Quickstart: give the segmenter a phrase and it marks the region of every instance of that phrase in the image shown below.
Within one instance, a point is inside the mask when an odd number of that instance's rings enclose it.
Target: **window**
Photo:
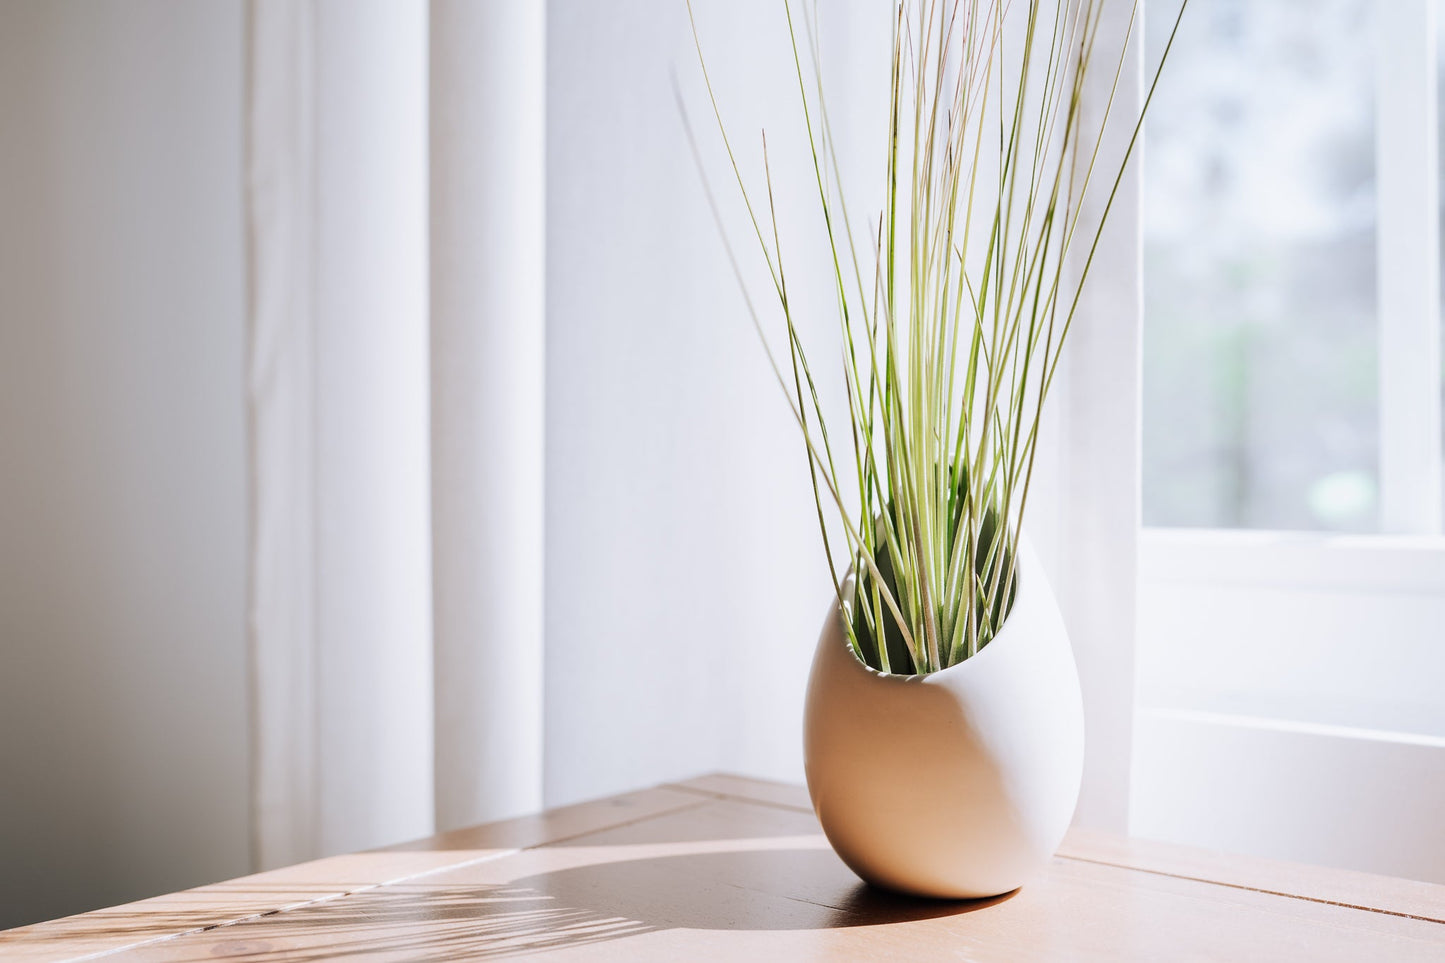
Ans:
[[[1445,803],[1445,542],[1442,538],[1441,427],[1440,154],[1438,0],[1192,0],[1146,124],[1144,163],[1143,531],[1140,564],[1138,690],[1131,828],[1142,835],[1445,882],[1445,843],[1427,815]],[[1145,60],[1156,63],[1180,2],[1148,0]]]
[[[1144,522],[1152,526],[1434,534],[1439,531],[1441,457],[1438,268],[1423,253],[1439,250],[1433,97],[1435,67],[1418,41],[1430,11],[1419,2],[1195,0],[1173,52],[1148,125],[1145,156]],[[1166,2],[1151,5],[1149,42],[1158,49],[1173,19]]]

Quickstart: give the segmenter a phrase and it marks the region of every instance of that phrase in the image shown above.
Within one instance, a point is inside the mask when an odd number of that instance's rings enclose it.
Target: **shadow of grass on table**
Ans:
[[[176,941],[163,959],[273,959],[316,961],[347,957],[445,961],[518,956],[623,939],[666,929],[730,931],[809,930],[906,923],[974,912],[1009,898],[953,902],[911,898],[874,889],[853,878],[830,850],[802,849],[689,854],[606,862],[554,871],[502,884],[412,883],[369,890],[212,931],[206,940]]]

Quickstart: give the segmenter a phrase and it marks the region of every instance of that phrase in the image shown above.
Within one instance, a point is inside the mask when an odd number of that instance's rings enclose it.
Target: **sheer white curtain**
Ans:
[[[696,118],[707,118],[684,6],[639,0],[365,2],[250,0],[247,132],[251,285],[249,391],[252,473],[251,614],[255,843],[262,866],[369,845],[713,769],[801,780],[801,692],[828,594],[807,475],[794,427],[758,349],[692,167],[671,77]],[[1131,721],[1138,424],[1138,294],[1132,176],[1075,335],[1075,362],[1061,390],[1032,533],[1053,570],[1084,678],[1090,752],[1081,820],[1124,828]],[[718,80],[740,124],[767,123],[775,161],[789,162],[784,129],[797,129],[785,23],[774,0],[696,3]],[[877,3],[830,4],[822,25],[827,69],[866,95],[879,46]],[[811,209],[783,197],[779,217],[802,230]],[[872,129],[838,116],[839,136],[869,138]],[[1137,109],[1136,69],[1114,111]],[[833,322],[823,313],[802,323],[824,338]]]
[[[248,7],[248,61],[246,117],[247,242],[248,270],[247,399],[249,478],[248,640],[251,666],[252,860],[259,867],[279,865],[313,854],[317,847],[317,808],[315,691],[316,647],[314,406],[315,325],[313,320],[314,98],[314,7],[278,2]]]
[[[540,807],[542,799],[544,417],[545,5],[524,0],[478,3],[467,0],[435,0],[431,6],[431,293],[433,558],[435,566],[437,819],[441,830]]]
[[[526,0],[481,4],[255,0],[248,4],[247,189],[249,278],[248,383],[251,513],[249,636],[252,659],[253,851],[260,867],[369,846],[535,808],[541,802],[542,11]]]

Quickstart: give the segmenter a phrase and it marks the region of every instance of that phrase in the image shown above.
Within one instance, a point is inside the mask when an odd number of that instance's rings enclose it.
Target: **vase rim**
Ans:
[[[882,671],[863,661],[848,643],[846,631],[841,632],[841,642],[853,662],[872,676],[889,684],[923,684],[933,680],[941,681],[962,674],[965,667],[976,663],[987,652],[995,648],[1006,636],[1011,637],[1018,633],[1009,631],[1015,621],[1013,617],[1022,604],[1025,582],[1032,582],[1032,573],[1038,570],[1039,564],[1027,535],[1021,532],[1018,539],[1018,569],[1015,576],[1014,598],[1003,624],[998,633],[975,654],[947,667],[925,673],[902,674]],[[851,566],[843,579],[842,592],[845,603],[852,603],[856,576]],[[842,621],[843,611],[835,606],[832,613],[834,619]],[[1023,577],[1025,568],[1031,572],[1030,578]]]

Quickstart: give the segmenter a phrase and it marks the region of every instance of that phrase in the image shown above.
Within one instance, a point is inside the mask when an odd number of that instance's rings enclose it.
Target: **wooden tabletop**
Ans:
[[[897,897],[863,886],[829,850],[800,787],[716,775],[455,832],[395,848],[337,857],[0,933],[0,958],[29,961],[112,955],[145,960],[486,960],[516,955],[534,959],[613,960],[1000,960],[1445,961],[1445,886],[1231,856],[1073,831],[1043,876],[1009,896],[977,902],[937,902]]]

